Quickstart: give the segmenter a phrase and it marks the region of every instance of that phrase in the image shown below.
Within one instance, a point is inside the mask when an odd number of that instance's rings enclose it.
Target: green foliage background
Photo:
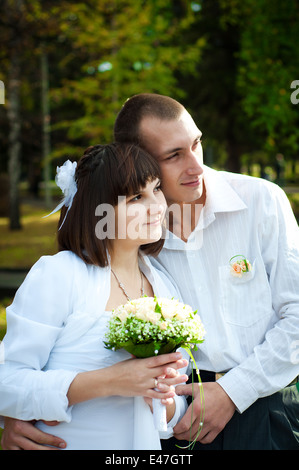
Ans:
[[[84,148],[92,144],[109,142],[113,139],[112,127],[116,114],[125,100],[131,95],[142,92],[154,92],[170,95],[184,103],[203,132],[207,163],[238,171],[249,161],[274,166],[276,153],[282,153],[288,161],[298,160],[298,107],[290,102],[292,80],[299,78],[298,63],[297,33],[299,25],[299,0],[282,1],[278,0],[151,0],[147,1],[119,0],[90,0],[83,2],[48,0],[2,0],[0,7],[0,79],[9,87],[11,56],[17,52],[20,63],[21,139],[22,180],[26,179],[42,166],[41,55],[46,53],[49,64],[50,113],[52,177],[57,164],[69,157],[79,158]],[[6,172],[8,165],[8,121],[7,104],[0,107],[0,172]],[[21,5],[18,11],[15,3]]]

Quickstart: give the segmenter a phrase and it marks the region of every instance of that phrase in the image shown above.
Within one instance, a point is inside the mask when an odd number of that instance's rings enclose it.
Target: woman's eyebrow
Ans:
[[[144,193],[145,189],[145,187],[140,187],[138,191],[135,193],[131,195],[128,195],[127,198],[129,198],[133,196],[137,196],[136,195]],[[152,181],[152,184],[155,180],[156,182],[154,186],[155,187],[157,187],[160,183],[161,185],[161,179],[157,178],[156,179]]]

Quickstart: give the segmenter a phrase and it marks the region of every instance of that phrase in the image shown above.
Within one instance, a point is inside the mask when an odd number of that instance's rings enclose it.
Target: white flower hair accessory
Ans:
[[[72,162],[68,159],[61,167],[57,167],[55,181],[58,187],[63,191],[64,197],[60,204],[49,214],[45,218],[59,211],[63,206],[69,207],[66,213],[63,221],[60,226],[58,230],[60,230],[67,216],[68,212],[71,207],[74,197],[77,191],[77,185],[75,179],[75,173],[77,165],[77,162]]]

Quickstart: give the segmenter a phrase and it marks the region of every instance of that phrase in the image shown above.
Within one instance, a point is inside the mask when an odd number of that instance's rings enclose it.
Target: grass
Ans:
[[[12,300],[11,298],[6,298],[1,300],[0,301],[0,340],[2,340],[4,336],[6,329],[6,314],[5,310],[8,305],[10,305],[10,304]]]
[[[288,197],[292,206],[294,212],[297,218],[298,221],[299,219],[299,191],[298,193],[294,193],[288,194]]]
[[[39,207],[35,207],[30,204],[23,204],[21,207],[21,219],[22,229],[11,231],[9,228],[8,218],[0,217],[0,245],[1,257],[0,268],[30,268],[42,255],[55,253],[57,251],[56,238],[56,230],[59,216],[59,212],[47,218],[42,217],[48,214],[49,210]]]

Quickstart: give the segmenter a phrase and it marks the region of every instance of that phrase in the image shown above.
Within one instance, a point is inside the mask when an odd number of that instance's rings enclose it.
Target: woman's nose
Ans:
[[[148,206],[148,211],[147,209],[148,214],[152,216],[157,215],[162,215],[165,210],[165,209],[164,205],[160,204],[156,202],[154,203],[153,203]]]

